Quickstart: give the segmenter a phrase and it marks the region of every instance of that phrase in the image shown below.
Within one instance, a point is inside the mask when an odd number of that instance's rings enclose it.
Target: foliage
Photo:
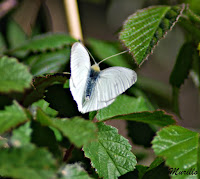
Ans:
[[[170,178],[187,178],[193,171],[193,178],[199,178],[200,169],[199,148],[199,131],[191,130],[177,125],[180,116],[179,105],[179,92],[186,78],[191,77],[199,91],[200,89],[200,28],[199,4],[198,0],[184,0],[192,6],[180,5],[156,5],[139,10],[126,19],[119,33],[119,39],[132,55],[125,54],[108,60],[101,64],[103,66],[122,66],[138,70],[137,66],[141,66],[161,40],[178,24],[185,31],[185,41],[180,50],[170,76],[169,82],[172,88],[172,100],[165,86],[161,83],[156,82],[149,78],[145,79],[138,74],[138,82],[125,93],[117,97],[111,105],[98,111],[94,111],[84,115],[78,112],[77,107],[69,90],[70,66],[70,52],[71,46],[76,40],[68,34],[62,33],[44,33],[39,27],[36,35],[27,36],[19,25],[11,18],[5,17],[6,25],[4,30],[0,30],[0,178],[20,178],[25,179],[30,178],[47,179],[51,178],[60,179],[76,179],[103,178],[108,179],[125,178]],[[85,42],[87,47],[98,61],[122,51],[123,47],[119,41],[110,42],[88,37]],[[119,119],[127,124],[127,132],[133,144],[139,145],[145,149],[152,147],[157,158],[148,166],[136,164],[140,159],[139,155],[126,138],[121,135],[116,128],[105,122]],[[161,109],[160,102],[172,102],[167,108]],[[173,112],[179,115],[178,117],[169,113]],[[131,61],[133,55],[136,65]],[[7,34],[4,35],[6,29]]]

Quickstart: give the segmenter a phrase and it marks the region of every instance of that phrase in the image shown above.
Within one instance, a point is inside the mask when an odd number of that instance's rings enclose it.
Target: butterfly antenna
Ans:
[[[87,51],[93,60],[95,64],[97,64],[94,58],[87,48],[83,45],[84,47]]]
[[[114,55],[108,57],[102,60],[98,63],[98,65],[104,61],[110,58],[123,54],[129,51],[127,50],[122,52],[121,52]]]

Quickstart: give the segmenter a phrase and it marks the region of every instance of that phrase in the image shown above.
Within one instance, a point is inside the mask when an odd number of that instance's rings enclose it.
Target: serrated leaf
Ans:
[[[120,39],[129,50],[130,52],[133,56],[137,64],[140,65],[144,62],[153,51],[155,47],[161,39],[165,37],[168,31],[171,30],[177,21],[185,7],[184,3],[183,5],[179,6],[155,6],[144,9],[138,11],[132,15],[126,20],[119,37]]]
[[[181,48],[177,57],[175,65],[170,76],[170,84],[173,86],[180,88],[180,87],[184,82],[188,75],[192,64],[192,60],[194,52],[194,48],[192,43],[185,43]]]
[[[134,170],[136,164],[136,160],[134,155],[131,151],[131,146],[128,142],[128,140],[118,134],[118,132],[116,128],[106,125],[103,123],[97,123],[98,128],[99,130],[98,135],[98,139],[86,145],[84,145],[83,149],[86,157],[88,157],[91,161],[92,166],[95,168],[100,177],[102,177],[105,179],[115,179],[120,176],[130,171]]]
[[[70,49],[69,48],[65,48],[57,51],[45,53],[34,55],[26,59],[26,64],[30,67],[30,71],[34,76],[46,74],[44,73],[51,73],[62,72],[64,69],[66,65],[66,64],[69,60],[70,53]]]
[[[18,128],[12,131],[11,143],[15,146],[17,147],[29,144],[30,143],[32,130],[30,127],[30,122],[28,122]]]
[[[102,121],[114,119],[118,119],[134,121],[143,122],[149,124],[154,124],[160,126],[164,126],[172,124],[175,124],[175,119],[174,121],[173,116],[166,114],[164,111],[160,110],[150,112],[149,109],[148,105],[143,97],[136,98],[128,96],[122,95],[121,95],[115,100],[116,101],[106,108],[99,110],[99,111],[96,116],[97,120]]]
[[[38,76],[33,79],[33,81],[32,88],[26,92],[25,96],[23,98],[23,105],[26,106],[27,106],[38,100],[43,98],[44,96],[45,89],[54,83],[59,82],[64,84],[67,79],[69,79],[70,75],[71,74],[65,73],[58,73],[54,74],[50,74]]]
[[[13,128],[20,124],[24,122],[28,119],[26,115],[26,114],[23,109],[18,103],[14,101],[13,105],[10,106],[6,106],[5,109],[0,111],[0,134],[1,134],[12,128]]]
[[[191,131],[180,126],[170,126],[165,128],[164,128],[157,133],[157,135],[152,142],[154,151],[157,155],[165,158],[166,160],[166,164],[171,167],[175,169],[175,168],[178,169],[177,173],[179,173],[179,171],[188,171],[191,169],[198,170],[199,172],[199,165],[197,164],[199,160],[199,133]],[[175,176],[178,178],[187,178],[187,175],[182,176],[179,174],[177,174],[181,176]],[[194,178],[197,178],[197,175],[194,175]],[[172,176],[174,175],[176,174],[172,174]]]
[[[71,164],[65,165],[63,168],[62,166],[58,173],[59,177],[59,179],[91,179],[87,173],[79,164],[75,163],[76,164]]]
[[[149,109],[148,105],[147,105],[145,100],[143,97],[139,97],[137,98],[125,95],[121,95],[116,98],[116,99],[112,104],[107,107],[100,110],[98,112],[96,116],[96,118],[100,121],[102,121],[113,117],[114,116],[125,114],[129,114],[135,112],[148,111]]]
[[[32,39],[28,41],[23,45],[13,50],[13,52],[29,52],[27,51],[37,52],[49,50],[54,49],[62,48],[67,45],[71,45],[73,43],[77,41],[70,36],[63,33],[47,33],[49,34],[44,34],[36,36]]]
[[[35,112],[38,106],[39,107],[44,111],[44,112],[50,116],[54,117],[59,113],[57,111],[49,107],[49,103],[47,102],[43,99],[40,100],[32,104],[31,109],[31,111]]]
[[[56,128],[57,129],[65,136],[69,138],[70,141],[78,147],[80,147],[85,144],[95,139],[96,137],[96,128],[95,124],[90,121],[87,121],[79,117],[77,117],[70,119],[65,118],[63,119],[52,119],[47,116],[42,110],[38,109],[37,112],[37,121],[38,121],[43,125]]]
[[[110,56],[115,55],[115,54],[120,53],[120,51],[116,43],[108,42],[100,40],[98,40],[93,38],[89,38],[88,40],[89,44],[90,47],[94,55],[95,55],[101,60],[102,60]],[[109,59],[104,62],[112,66],[120,66],[127,67],[131,68],[131,65],[129,64],[127,60],[123,55],[118,55],[120,56],[113,57],[113,59]]]
[[[0,92],[7,93],[11,91],[14,91],[21,92],[26,88],[30,87],[31,79],[32,81],[32,76],[29,72],[27,67],[24,65],[18,62],[17,59],[13,58],[10,58],[6,56],[4,56],[0,58]]]
[[[27,179],[27,178],[32,179],[48,179],[53,177],[55,170],[55,162],[49,152],[44,149],[38,149],[32,146],[26,147],[28,146],[20,148],[0,149],[0,159],[1,157],[0,164],[0,176],[16,178]]]

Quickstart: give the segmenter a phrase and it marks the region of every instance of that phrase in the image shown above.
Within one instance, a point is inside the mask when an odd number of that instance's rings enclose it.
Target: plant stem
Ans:
[[[70,35],[76,39],[79,40],[83,41],[82,31],[81,26],[79,14],[78,9],[77,1],[75,0],[64,0],[65,9],[67,21],[68,26]]]
[[[68,150],[67,149],[63,158],[63,162],[67,162],[69,159],[71,155],[73,150],[75,147],[72,143]]]

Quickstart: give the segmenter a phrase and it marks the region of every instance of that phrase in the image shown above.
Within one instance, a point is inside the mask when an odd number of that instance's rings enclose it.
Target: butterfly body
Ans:
[[[71,51],[71,56],[70,65],[71,69],[70,86],[70,90],[74,99],[77,103],[78,109],[80,112],[84,113],[101,109],[109,105],[114,102],[115,98],[126,90],[136,82],[137,78],[137,74],[132,70],[127,68],[121,67],[111,67],[104,70],[100,71],[99,65],[95,62],[95,64],[91,66],[90,62],[90,58],[88,53],[84,46],[78,42],[73,45]]]
[[[85,100],[88,101],[89,101],[90,98],[93,90],[95,87],[97,80],[99,76],[100,71],[100,67],[99,69],[97,65],[97,67],[93,65],[90,70],[89,75],[87,79],[85,94]]]

